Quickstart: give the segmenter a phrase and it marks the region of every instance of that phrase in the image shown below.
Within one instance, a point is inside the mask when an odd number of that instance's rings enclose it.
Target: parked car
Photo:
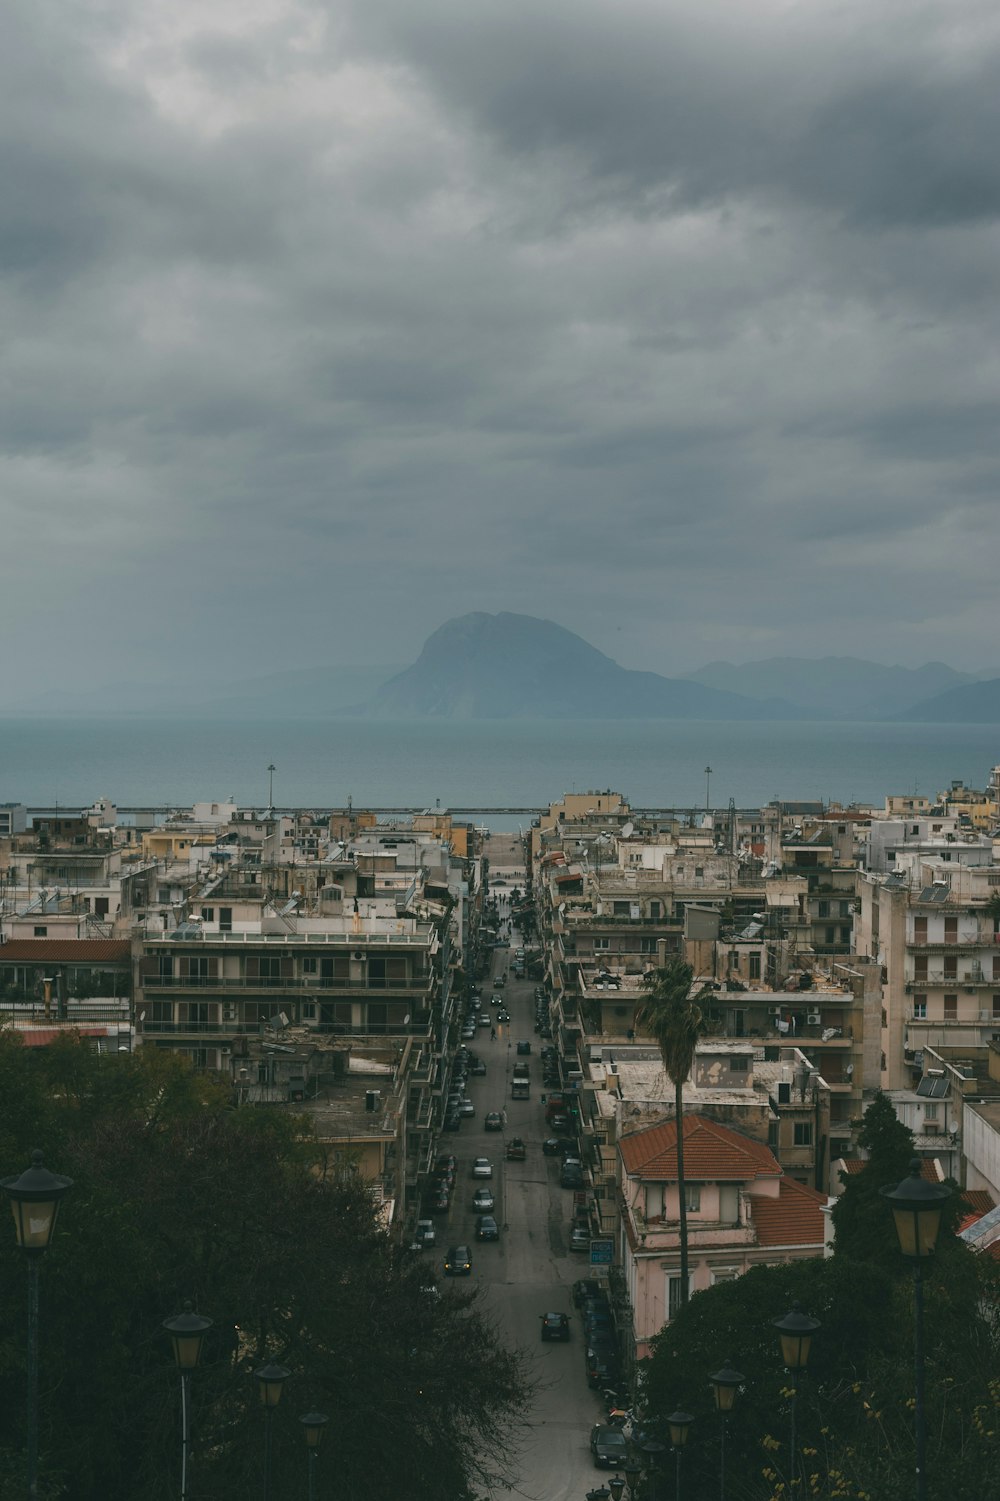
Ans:
[[[629,1459],[626,1439],[621,1429],[613,1426],[595,1425],[590,1435],[590,1447],[595,1466],[607,1468],[623,1468]]]
[[[490,1188],[482,1186],[477,1188],[473,1196],[472,1205],[473,1209],[479,1214],[493,1212],[495,1205],[494,1195]]]
[[[444,1267],[445,1274],[449,1276],[462,1275],[470,1275],[472,1268],[471,1256],[468,1246],[464,1245],[450,1247],[445,1258]]]
[[[616,1386],[619,1378],[619,1362],[613,1342],[595,1337],[593,1341],[588,1340],[585,1361],[586,1373],[588,1384],[595,1389]]]
[[[476,1035],[476,1026],[465,1023],[461,1030],[461,1037],[466,1040],[472,1040]]]
[[[445,1115],[442,1125],[442,1129],[446,1131],[452,1132],[459,1131],[461,1124],[461,1117],[455,1110]]]
[[[516,1047],[516,1051],[518,1055],[531,1055],[531,1045],[530,1041],[522,1040],[518,1040]]]
[[[425,1206],[432,1215],[446,1214],[449,1208],[450,1196],[446,1188],[442,1188],[437,1192],[432,1194]]]
[[[526,1150],[524,1142],[520,1137],[513,1137],[506,1143],[505,1155],[507,1160],[512,1161],[524,1161],[526,1158]]]
[[[429,1218],[422,1218],[417,1221],[414,1236],[414,1243],[421,1248],[433,1247],[436,1242],[436,1234],[433,1220]]]
[[[563,1167],[560,1171],[560,1186],[567,1189],[579,1190],[585,1187],[583,1173],[579,1168]]]
[[[591,1239],[589,1231],[581,1227],[576,1227],[571,1231],[570,1238],[570,1250],[573,1252],[589,1252],[590,1248]]]
[[[435,1160],[435,1170],[449,1170],[453,1175],[457,1169],[457,1157],[452,1153],[439,1153]]]
[[[568,1315],[561,1312],[549,1312],[541,1315],[541,1341],[556,1341],[567,1342],[570,1338],[570,1328]]]
[[[479,1178],[491,1179],[493,1175],[493,1170],[491,1161],[486,1157],[477,1157],[474,1161],[472,1167],[472,1177]]]
[[[492,1215],[482,1214],[477,1217],[475,1231],[477,1241],[499,1241],[499,1229],[495,1219]]]
[[[576,1307],[580,1307],[587,1299],[598,1298],[606,1301],[606,1290],[604,1286],[599,1280],[591,1278],[589,1279],[580,1279],[574,1282],[572,1290],[573,1303]]]
[[[470,1117],[475,1115],[475,1105],[471,1098],[465,1097],[460,1102],[458,1109],[461,1116]]]
[[[485,1076],[487,1072],[487,1067],[485,1062],[480,1059],[476,1059],[471,1065],[470,1073],[474,1076]]]

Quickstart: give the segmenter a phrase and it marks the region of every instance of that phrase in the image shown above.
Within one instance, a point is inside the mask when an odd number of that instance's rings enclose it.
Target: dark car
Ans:
[[[474,1076],[485,1076],[487,1072],[487,1068],[486,1064],[483,1060],[477,1059],[471,1064],[470,1072]]]
[[[472,1205],[473,1209],[479,1214],[492,1212],[495,1206],[495,1200],[492,1190],[484,1185],[477,1188],[473,1196]]]
[[[456,1132],[460,1130],[462,1116],[456,1112],[451,1112],[445,1116],[442,1125],[442,1129],[451,1132]]]
[[[477,1241],[499,1241],[499,1229],[495,1219],[492,1215],[482,1214],[476,1218],[475,1232]]]
[[[503,1126],[501,1113],[494,1111],[487,1113],[484,1119],[484,1130],[493,1132],[501,1131]]]
[[[457,1159],[453,1153],[439,1153],[435,1160],[435,1169],[439,1171],[444,1170],[452,1171],[453,1175],[457,1168]]]
[[[569,1316],[561,1312],[550,1312],[541,1315],[541,1340],[546,1341],[569,1341],[570,1335]]]
[[[614,1426],[595,1425],[591,1433],[590,1446],[595,1466],[609,1468],[623,1468],[629,1459],[626,1439],[622,1431]]]
[[[510,1161],[522,1161],[526,1160],[526,1150],[524,1141],[519,1137],[513,1137],[506,1143],[505,1153],[506,1159]]]
[[[560,1155],[562,1147],[561,1138],[550,1137],[543,1140],[542,1145],[542,1151],[545,1156],[553,1156]]]
[[[560,1186],[567,1189],[580,1190],[585,1186],[583,1174],[579,1168],[563,1167],[560,1172]]]
[[[510,1019],[508,1012],[502,1008],[497,1012],[497,1021],[501,1023],[508,1023]]]
[[[578,1307],[588,1299],[597,1298],[606,1301],[606,1291],[603,1284],[596,1279],[579,1279],[573,1283],[572,1294],[574,1305]]]
[[[443,1188],[438,1192],[433,1194],[427,1202],[426,1207],[430,1214],[436,1215],[445,1214],[449,1211],[450,1198],[447,1189]]]
[[[450,1276],[461,1275],[470,1275],[472,1270],[471,1256],[467,1245],[458,1245],[449,1248],[444,1264],[445,1274]]]
[[[617,1353],[611,1341],[595,1339],[587,1342],[586,1359],[586,1372],[588,1384],[595,1389],[615,1386],[618,1380],[619,1368]]]
[[[531,1055],[531,1046],[530,1041],[521,1040],[517,1042],[516,1051],[518,1055]]]

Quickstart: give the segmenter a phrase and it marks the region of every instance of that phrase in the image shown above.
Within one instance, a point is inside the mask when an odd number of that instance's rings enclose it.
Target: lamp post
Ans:
[[[183,1313],[163,1321],[163,1327],[170,1336],[175,1362],[181,1377],[181,1474],[180,1495],[181,1501],[187,1501],[187,1468],[190,1439],[190,1378],[192,1370],[199,1364],[205,1335],[214,1322],[193,1312],[191,1303],[187,1302]]]
[[[258,1393],[265,1412],[265,1448],[263,1501],[268,1501],[270,1490],[271,1454],[272,1448],[272,1422],[274,1410],[280,1401],[284,1383],[291,1373],[288,1368],[274,1363],[269,1363],[253,1373],[258,1383]]]
[[[779,1333],[783,1361],[791,1376],[790,1427],[790,1484],[794,1486],[798,1465],[796,1443],[796,1410],[797,1388],[796,1373],[806,1367],[810,1352],[812,1335],[820,1328],[820,1322],[802,1313],[799,1302],[794,1302],[791,1311],[782,1318],[771,1322]]]
[[[682,1451],[686,1445],[691,1424],[694,1420],[693,1415],[679,1409],[668,1416],[667,1421],[675,1458],[675,1489],[676,1501],[681,1501],[681,1465]]]
[[[316,1501],[316,1493],[315,1470],[318,1453],[329,1418],[327,1414],[313,1410],[300,1417],[299,1421],[302,1426],[308,1454],[308,1501]]]
[[[268,813],[273,815],[273,775],[276,769],[275,763],[270,763],[267,769],[269,776],[269,790]]]
[[[9,1198],[15,1223],[17,1243],[27,1254],[28,1289],[27,1412],[26,1416],[27,1494],[31,1499],[37,1496],[38,1426],[38,1368],[39,1276],[41,1255],[48,1249],[55,1227],[62,1198],[72,1186],[72,1179],[50,1173],[42,1164],[42,1152],[35,1150],[32,1155],[32,1165],[20,1175],[0,1180],[0,1186]]]
[[[926,1424],[924,1406],[923,1299],[923,1263],[934,1251],[940,1227],[941,1210],[951,1194],[947,1188],[927,1181],[920,1176],[920,1160],[915,1158],[910,1163],[910,1175],[892,1190],[885,1188],[880,1191],[892,1210],[901,1253],[912,1264],[914,1276],[914,1360],[915,1394],[914,1418],[916,1458],[916,1501],[926,1501]]]
[[[654,1437],[636,1442],[636,1447],[644,1457],[647,1478],[649,1482],[648,1491],[649,1501],[659,1501],[660,1486],[659,1481],[661,1461],[667,1450],[667,1446]]]
[[[734,1405],[738,1390],[746,1378],[728,1363],[709,1377],[713,1390],[715,1405],[720,1414],[721,1425],[720,1436],[720,1501],[724,1501],[725,1493],[725,1447],[727,1418]]]
[[[620,1475],[616,1475],[608,1479],[608,1486],[612,1501],[620,1501],[625,1487],[625,1478]]]

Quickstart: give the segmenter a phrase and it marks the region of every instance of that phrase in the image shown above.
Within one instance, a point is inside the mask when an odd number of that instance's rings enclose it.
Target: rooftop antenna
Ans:
[[[712,769],[710,765],[706,765],[705,769],[706,781],[706,813],[710,813],[710,781],[712,773]]]
[[[276,769],[274,763],[270,763],[267,768],[269,776],[269,789],[268,812],[273,815],[273,775]]]

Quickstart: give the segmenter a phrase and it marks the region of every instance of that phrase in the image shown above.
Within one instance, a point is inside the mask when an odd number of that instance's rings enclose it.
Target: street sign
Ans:
[[[609,1239],[594,1240],[590,1244],[590,1263],[592,1267],[605,1266],[611,1265],[613,1260],[613,1241]]]

